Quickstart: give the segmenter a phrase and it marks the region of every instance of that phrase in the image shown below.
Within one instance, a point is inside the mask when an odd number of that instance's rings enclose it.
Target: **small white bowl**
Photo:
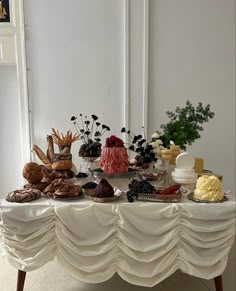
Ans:
[[[188,172],[181,173],[174,171],[171,173],[172,177],[183,179],[187,178],[188,179],[197,179],[198,177],[197,173],[193,172],[192,174],[192,172],[188,173]]]
[[[195,173],[194,169],[187,169],[183,168],[185,169],[179,168],[175,168],[174,170],[175,174],[184,175],[185,174],[189,174],[187,175],[191,174],[195,174]]]
[[[172,177],[173,181],[177,183],[178,184],[188,185],[189,184],[194,184],[198,181],[197,180],[196,178],[176,178],[176,177],[172,175]]]

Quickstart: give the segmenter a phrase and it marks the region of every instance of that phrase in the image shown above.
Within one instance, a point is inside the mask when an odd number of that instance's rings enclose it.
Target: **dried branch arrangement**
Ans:
[[[70,130],[65,134],[61,133],[59,133],[59,131],[52,128],[52,134],[53,142],[58,145],[70,145],[77,140],[81,139],[80,138],[80,135],[77,133],[74,134],[74,136]]]

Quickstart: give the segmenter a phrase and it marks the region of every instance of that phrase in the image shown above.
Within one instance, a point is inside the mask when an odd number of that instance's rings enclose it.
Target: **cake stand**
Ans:
[[[84,172],[91,172],[93,168],[94,161],[98,159],[99,157],[100,156],[92,157],[83,157],[79,156],[86,162],[86,168],[85,166]]]

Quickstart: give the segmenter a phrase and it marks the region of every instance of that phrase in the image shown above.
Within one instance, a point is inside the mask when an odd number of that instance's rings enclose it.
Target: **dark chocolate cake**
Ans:
[[[101,180],[98,184],[95,189],[95,196],[100,198],[109,197],[114,197],[114,190],[113,188],[106,179],[101,179]]]

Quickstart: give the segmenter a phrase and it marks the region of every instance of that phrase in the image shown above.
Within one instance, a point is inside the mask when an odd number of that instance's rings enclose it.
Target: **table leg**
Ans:
[[[18,270],[17,282],[17,286],[16,291],[23,291],[24,287],[25,278],[26,274],[26,272],[21,270]]]
[[[214,278],[215,287],[216,291],[223,291],[223,288],[222,275],[218,276]]]

